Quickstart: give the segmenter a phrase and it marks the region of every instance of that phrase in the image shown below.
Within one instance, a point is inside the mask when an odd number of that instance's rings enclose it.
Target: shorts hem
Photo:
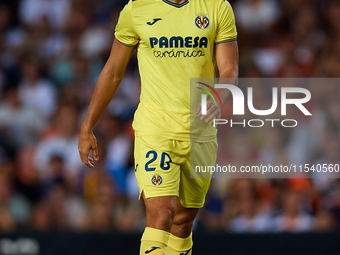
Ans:
[[[177,193],[161,192],[157,192],[157,194],[155,195],[149,194],[149,193],[144,190],[146,189],[142,189],[140,192],[139,197],[139,201],[143,201],[142,196],[142,194],[143,192],[146,199],[152,198],[159,197],[174,196],[179,197],[179,194]]]
[[[193,204],[195,203],[186,204],[181,201],[180,200],[181,205],[185,208],[192,209],[200,209],[204,207],[204,203],[202,204]]]

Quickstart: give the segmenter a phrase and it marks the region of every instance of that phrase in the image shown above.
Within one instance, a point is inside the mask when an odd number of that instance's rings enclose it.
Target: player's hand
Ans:
[[[207,103],[207,113],[206,115],[202,115],[201,108],[202,110],[201,104],[200,102],[196,109],[196,114],[199,116],[201,121],[206,121],[204,122],[209,123],[214,119],[220,119],[221,117],[221,111],[222,107],[218,104],[217,103],[217,107],[213,101],[214,100],[208,100]]]
[[[81,131],[78,143],[78,148],[81,159],[84,164],[91,168],[94,168],[94,161],[98,161],[99,159],[97,144],[97,142],[96,138],[92,132],[89,132]],[[92,149],[92,151],[94,159],[90,157],[89,158],[89,154]]]

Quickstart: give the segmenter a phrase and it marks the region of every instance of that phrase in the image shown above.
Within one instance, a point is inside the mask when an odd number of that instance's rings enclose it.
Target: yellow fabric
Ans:
[[[211,176],[209,173],[208,176],[198,175],[197,178],[192,178],[193,171],[190,172],[190,167],[201,166],[214,166],[216,161],[217,147],[217,141],[202,143],[172,140],[163,137],[153,136],[137,136],[135,139],[135,159],[136,175],[141,193],[143,191],[146,198],[166,196],[178,196],[182,205],[186,208],[202,208],[204,204],[206,194],[210,186]]]
[[[140,103],[134,117],[133,127],[138,135],[154,135],[184,141],[190,141],[190,117],[198,118],[192,110],[190,113],[190,78],[215,78],[214,55],[215,44],[227,41],[236,40],[237,35],[233,11],[229,3],[223,0],[190,0],[178,5],[172,3],[167,0],[135,0],[129,2],[122,11],[116,29],[115,38],[127,46],[136,46],[142,87],[141,92]],[[204,135],[198,136],[198,141],[205,142],[214,140],[216,135],[216,129],[210,125],[206,125],[202,122],[197,132]],[[198,26],[199,21],[206,23],[203,27]]]
[[[175,236],[171,234],[168,242],[168,255],[191,255],[192,253],[193,242],[192,239],[192,232],[189,237],[185,238],[180,238]]]
[[[140,253],[140,255],[150,254],[151,255],[168,255],[167,247],[170,234],[170,233],[167,232],[162,230],[146,227],[141,240]]]

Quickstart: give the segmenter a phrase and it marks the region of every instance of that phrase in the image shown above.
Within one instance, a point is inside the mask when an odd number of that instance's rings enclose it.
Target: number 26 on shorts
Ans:
[[[156,169],[156,167],[149,167],[149,165],[156,161],[158,157],[158,153],[156,151],[152,150],[151,150],[147,152],[146,157],[147,159],[151,159],[145,164],[145,170],[148,172],[155,171]],[[172,160],[169,154],[165,152],[164,152],[161,154],[160,167],[163,170],[169,170],[170,168],[170,164],[172,161]]]

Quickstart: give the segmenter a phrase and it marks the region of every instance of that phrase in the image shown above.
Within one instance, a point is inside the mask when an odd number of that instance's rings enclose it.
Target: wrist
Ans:
[[[93,127],[92,127],[89,125],[85,123],[83,123],[81,127],[81,133],[85,133],[92,134],[93,132]]]

